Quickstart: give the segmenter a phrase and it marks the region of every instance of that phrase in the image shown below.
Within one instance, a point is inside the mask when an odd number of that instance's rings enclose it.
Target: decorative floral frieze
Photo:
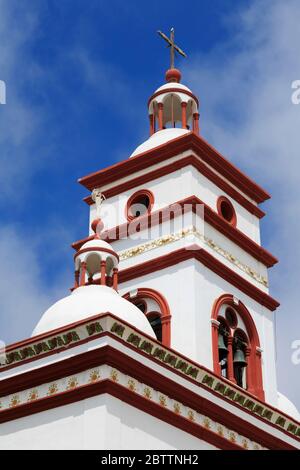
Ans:
[[[54,336],[37,341],[33,341],[24,348],[20,347],[8,353],[5,365],[0,366],[0,370],[8,366],[18,366],[29,360],[38,359],[65,348],[76,346],[81,341],[93,340],[100,333],[108,332],[140,352],[146,355],[186,378],[192,379],[203,387],[211,389],[219,395],[246,410],[254,416],[258,416],[267,423],[272,423],[280,430],[284,430],[292,436],[300,437],[300,426],[290,418],[283,415],[277,410],[273,409],[249,396],[238,387],[228,385],[228,381],[223,381],[221,377],[217,377],[200,366],[198,367],[176,353],[166,348],[135,330],[109,314],[104,314],[98,319],[81,324],[77,327]],[[46,395],[49,396],[62,392],[57,382],[48,385]],[[111,379],[118,382],[118,373]],[[95,375],[92,380],[100,380],[99,376]],[[149,400],[154,392],[150,391]],[[2,405],[3,410],[3,400],[1,399]]]
[[[267,278],[259,274],[255,270],[239,260],[237,257],[218,245],[215,241],[207,237],[198,230],[195,226],[192,226],[181,230],[173,234],[166,235],[156,239],[123,251],[119,253],[120,261],[123,261],[160,247],[173,243],[192,235],[196,237],[206,244],[210,248],[228,260],[232,264],[233,264],[252,278],[266,287],[268,287],[268,282]]]
[[[102,365],[97,368],[89,369],[79,373],[75,376],[66,377],[58,380],[53,383],[47,383],[39,386],[33,389],[26,390],[14,395],[3,397],[2,407],[0,407],[0,413],[10,408],[16,408],[22,405],[30,405],[31,402],[37,399],[49,399],[54,394],[71,392],[81,387],[103,380],[109,380],[116,382],[125,387],[132,393],[143,397],[177,415],[192,422],[200,427],[205,428],[240,446],[242,448],[260,450],[264,448],[258,443],[252,441],[246,437],[237,433],[231,429],[229,429],[207,416],[203,415],[168,396],[156,390],[132,377],[123,373],[116,369],[106,365]]]
[[[6,358],[6,366],[26,359],[41,355],[55,349],[59,349],[81,340],[76,331],[70,331],[65,334],[59,335],[23,348],[7,353]]]

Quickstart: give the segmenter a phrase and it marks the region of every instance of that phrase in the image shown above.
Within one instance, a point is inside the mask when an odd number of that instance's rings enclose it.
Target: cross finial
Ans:
[[[175,32],[174,28],[171,28],[170,33],[170,38],[160,31],[158,31],[158,34],[168,43],[168,47],[170,47],[170,68],[174,70],[175,55],[175,51],[176,51],[181,55],[184,57],[188,57],[187,56],[183,50],[178,47],[175,43]]]

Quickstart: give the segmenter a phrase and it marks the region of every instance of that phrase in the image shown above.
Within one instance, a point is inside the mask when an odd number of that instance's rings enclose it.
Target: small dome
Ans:
[[[58,301],[45,312],[31,335],[35,336],[88,318],[98,314],[109,312],[152,337],[155,338],[153,330],[145,315],[133,304],[121,297],[116,291],[109,287],[102,285],[90,285],[77,288],[68,296]]]
[[[280,410],[288,415],[298,421],[300,421],[300,415],[295,405],[284,395],[282,393],[278,392],[278,403],[277,405]]]
[[[80,249],[80,251],[85,249],[88,248],[95,248],[100,249],[104,248],[107,249],[112,250],[112,249],[111,245],[103,240],[95,238],[92,240],[90,240],[82,245]]]
[[[176,128],[168,128],[155,133],[148,139],[136,148],[130,156],[130,158],[144,152],[157,147],[167,142],[189,133],[190,132],[188,129]]]
[[[186,86],[180,83],[174,82],[169,82],[159,87],[154,93],[155,94],[162,91],[171,89],[173,88],[178,90],[187,91],[190,93],[192,93],[192,91]]]

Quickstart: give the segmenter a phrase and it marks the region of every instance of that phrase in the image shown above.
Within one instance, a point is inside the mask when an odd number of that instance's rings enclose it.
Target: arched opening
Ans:
[[[215,301],[212,312],[212,347],[214,372],[219,375],[224,377],[263,400],[264,395],[262,379],[261,350],[258,334],[253,320],[248,310],[244,304],[236,299],[230,294],[225,294]]]
[[[167,302],[163,295],[154,289],[148,288],[140,288],[133,292],[135,293],[128,292],[122,297],[131,302],[139,308],[147,318],[152,327],[158,341],[162,342],[162,344],[169,347],[171,343],[171,319],[170,310]]]
[[[146,315],[149,322],[155,334],[158,341],[162,342],[162,329],[161,314],[157,312],[151,312]]]

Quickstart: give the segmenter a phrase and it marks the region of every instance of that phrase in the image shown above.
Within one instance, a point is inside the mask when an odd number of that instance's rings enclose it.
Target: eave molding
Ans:
[[[259,204],[270,198],[269,194],[235,166],[226,159],[215,149],[201,137],[192,132],[167,142],[155,148],[130,158],[107,168],[88,175],[79,179],[78,182],[91,191],[96,187],[102,186],[109,184],[134,172],[139,171],[160,162],[167,160],[175,155],[187,150],[191,150],[200,153],[201,158],[219,173],[245,194]]]
[[[105,313],[80,322],[65,327],[48,333],[42,336],[44,341],[51,339],[54,335],[63,334],[67,335],[71,331],[75,331],[79,339],[64,348],[73,348],[85,342],[104,337],[111,338],[135,352],[167,370],[204,389],[225,401],[284,433],[300,442],[300,423],[240,388],[168,347],[163,346],[157,341],[109,313]],[[96,349],[66,359],[24,372],[18,370],[18,374],[5,378],[1,376],[1,372],[14,367],[18,367],[29,362],[46,357],[50,354],[57,354],[60,350],[42,351],[37,356],[19,360],[0,369],[0,396],[4,396],[46,383],[99,365],[105,363],[118,368],[122,362],[124,368],[123,372],[136,375],[142,374],[143,369],[149,376],[149,368],[143,365],[144,361],[135,363],[132,359],[130,367],[129,356],[125,355],[124,362],[121,361],[122,354],[119,350],[114,357],[109,353],[109,349],[101,348],[102,352]],[[24,347],[33,347],[37,342],[41,343],[42,337],[40,336],[9,347],[10,352],[19,351]],[[226,415],[225,409],[221,408],[219,417]],[[163,383],[167,383],[166,374],[163,374]],[[151,378],[155,376],[154,370],[151,366]],[[90,328],[98,323],[100,328]],[[144,380],[146,376],[140,375],[139,379]],[[269,443],[264,441],[263,445],[269,447]],[[217,410],[215,403],[213,409]]]

